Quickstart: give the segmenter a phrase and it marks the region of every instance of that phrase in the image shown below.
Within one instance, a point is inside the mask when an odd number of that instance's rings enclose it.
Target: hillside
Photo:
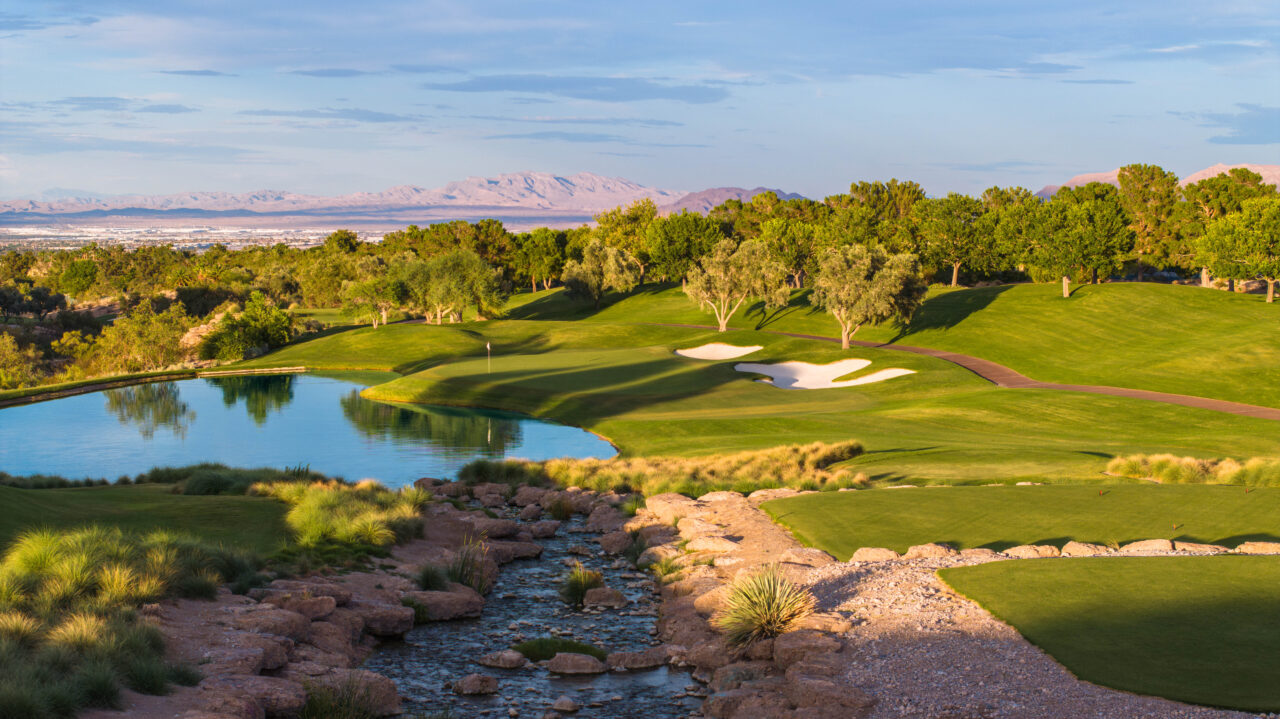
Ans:
[[[749,190],[737,187],[719,187],[688,194],[673,203],[659,206],[659,212],[663,215],[674,214],[683,211],[705,214],[715,207],[731,199],[748,202],[757,195],[767,192],[774,192],[781,200],[800,199],[804,196],[772,188],[758,187]]]

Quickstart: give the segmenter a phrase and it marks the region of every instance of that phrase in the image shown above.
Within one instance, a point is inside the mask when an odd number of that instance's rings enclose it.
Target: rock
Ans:
[[[451,583],[448,591],[419,591],[405,592],[402,597],[422,607],[424,607],[427,621],[445,621],[463,618],[472,618],[480,616],[484,606],[484,598],[471,588],[461,584]]]
[[[1175,541],[1173,543],[1175,551],[1182,551],[1196,553],[1211,554],[1224,553],[1230,551],[1227,547],[1219,545],[1189,542]]]
[[[607,667],[604,663],[592,656],[584,654],[560,652],[547,662],[547,668],[551,673],[572,675],[585,674],[599,674],[607,671]]]
[[[738,492],[730,491],[717,491],[701,495],[698,499],[699,502],[707,503],[726,502],[743,502],[745,499],[744,495]]]
[[[1122,546],[1120,551],[1126,553],[1173,552],[1173,545],[1171,541],[1166,539],[1149,539],[1132,542]]]
[[[843,644],[839,639],[814,630],[803,629],[785,633],[774,638],[773,651],[773,661],[781,669],[785,669],[794,663],[812,654],[824,654],[838,652],[842,649]]]
[[[967,548],[960,551],[960,556],[965,558],[986,559],[996,559],[1001,557],[1000,553],[988,548]]]
[[[529,526],[529,530],[533,538],[548,538],[556,535],[561,523],[557,520],[544,520],[533,523]]]
[[[233,623],[236,628],[259,633],[279,635],[297,641],[305,640],[309,636],[310,620],[298,613],[276,608],[269,608],[246,612],[238,616]],[[273,605],[258,605],[262,607],[270,607]]]
[[[684,660],[698,668],[712,673],[717,669],[730,663],[734,660],[725,639],[721,636],[717,635],[691,646],[685,655]]]
[[[716,670],[708,687],[713,692],[723,692],[739,688],[744,683],[751,682],[777,675],[777,670],[771,662],[761,661],[748,661],[728,664]]]
[[[582,706],[569,697],[561,695],[552,706],[552,709],[558,712],[569,713],[573,713],[579,710]]]
[[[773,638],[767,638],[752,643],[747,646],[744,655],[747,659],[752,660],[770,661],[773,657]]]
[[[785,673],[786,681],[793,681],[802,676],[837,677],[843,675],[846,667],[845,662],[839,654],[810,654],[788,667]]]
[[[1068,557],[1078,557],[1099,556],[1112,553],[1113,550],[1103,545],[1073,541],[1069,541],[1061,550],[1061,556]]]
[[[1239,554],[1252,554],[1257,555],[1280,554],[1280,543],[1275,542],[1253,541],[1249,541],[1238,545],[1233,551]]]
[[[650,547],[643,552],[637,560],[637,565],[642,567],[659,562],[663,559],[679,556],[680,552],[675,547],[664,545]]]
[[[618,554],[626,550],[632,544],[632,537],[627,531],[615,531],[601,536],[596,540],[604,551],[610,554]]]
[[[470,674],[453,683],[454,692],[461,695],[490,695],[498,692],[498,680],[492,676],[480,674]]]
[[[201,659],[201,667],[203,672],[209,675],[257,675],[263,670],[263,649],[256,647],[247,647],[225,646],[211,649],[205,652]]]
[[[350,632],[347,627],[327,621],[312,622],[309,644],[329,654],[344,656],[349,660],[342,665],[347,666],[352,665],[359,654],[354,645]],[[283,666],[283,662],[273,667],[263,667],[273,669]]]
[[[209,677],[200,683],[200,688],[214,691],[227,692],[254,700],[263,710],[268,719],[298,717],[306,702],[306,691],[300,683],[276,677],[260,676]]]
[[[542,516],[543,511],[540,505],[536,504],[531,504],[524,507],[520,512],[518,516],[519,519],[525,521],[536,521]]]
[[[617,509],[607,505],[597,507],[590,512],[585,527],[588,531],[596,533],[605,533],[617,530],[627,521],[627,517]]]
[[[516,491],[511,499],[511,503],[520,507],[527,507],[541,503],[541,499],[546,495],[548,490],[544,488],[527,485],[521,485]]]
[[[1051,545],[1018,545],[1004,550],[1002,553],[1009,557],[1021,559],[1044,558],[1058,557],[1062,554],[1059,549]]]
[[[465,483],[459,482],[446,482],[431,487],[432,494],[438,496],[453,498],[462,498],[470,495],[470,489]]]
[[[682,495],[674,493],[665,493],[646,498],[645,511],[659,522],[669,526],[677,517],[691,516],[698,507],[697,502]]]
[[[839,613],[833,612],[814,612],[797,623],[797,629],[810,629],[831,634],[843,634],[851,630],[853,626],[852,622]]]
[[[489,667],[507,669],[516,669],[525,666],[528,662],[525,656],[519,652],[511,649],[507,649],[482,656],[476,661],[481,665]]]
[[[674,528],[669,525],[647,525],[639,529],[640,536],[648,547],[653,547],[671,542],[679,535]]]
[[[877,547],[861,547],[853,553],[850,561],[861,562],[871,562],[890,561],[902,558],[896,551],[890,549]]]
[[[341,607],[346,605],[352,598],[352,591],[343,585],[316,579],[310,580],[274,580],[268,589],[256,589],[250,591],[249,596],[259,599],[262,597],[254,596],[256,592],[280,590],[294,594],[304,595],[333,597],[337,606]]]
[[[721,536],[701,536],[692,540],[686,545],[686,549],[691,552],[699,552],[722,553],[731,552],[739,549],[738,543]]]
[[[717,579],[706,578],[698,580],[682,581],[681,586],[689,591],[689,595],[694,598],[694,607],[700,615],[709,617],[721,607],[730,590],[729,585],[723,584]]]
[[[391,679],[370,671],[359,669],[344,669],[340,668],[327,672],[315,679],[313,683],[345,691],[352,691],[358,698],[359,704],[367,708],[375,716],[383,717],[400,715],[402,710],[401,701],[394,683]]]
[[[501,539],[515,535],[519,530],[519,525],[515,520],[490,518],[486,516],[469,516],[464,519],[471,523],[476,533],[482,534],[489,539]]]
[[[944,544],[934,543],[919,545],[909,547],[903,557],[907,559],[930,558],[941,558],[955,556],[959,553],[953,548]]]
[[[290,611],[297,612],[312,621],[325,618],[331,614],[337,607],[336,599],[331,596],[295,596],[288,593],[269,596],[262,601]]]
[[[681,536],[690,539],[704,535],[713,534],[718,535],[723,534],[724,529],[718,525],[695,517],[685,517],[680,519],[677,524],[677,528]]]
[[[846,711],[838,716],[850,716],[847,710],[858,710],[869,709],[874,703],[874,699],[852,685],[825,677],[797,676],[788,680],[785,685],[785,692],[788,700],[797,707],[838,707]]]
[[[647,648],[646,650],[635,652],[616,652],[608,655],[606,661],[608,668],[612,670],[633,670],[654,668],[666,664],[669,658],[670,650],[666,645]]]
[[[750,500],[763,502],[775,499],[779,499],[798,495],[799,491],[789,488],[775,488],[773,489],[762,489],[751,492],[747,497]]]
[[[260,651],[262,655],[262,662],[261,669],[268,671],[278,669],[288,663],[289,654],[294,650],[295,642],[285,637],[251,633],[238,633],[230,636],[232,643],[240,647],[254,648]],[[310,629],[310,637],[308,641],[315,642],[317,625],[322,623],[313,623]]]
[[[542,552],[542,546],[532,542],[508,541],[491,541],[487,543],[489,552],[487,556],[499,564],[506,564],[516,559],[533,558],[539,557]]]
[[[265,719],[265,710],[254,698],[226,689],[211,688],[202,683],[198,697],[200,708],[190,711],[183,715],[184,719],[207,719],[211,715],[217,719]]]
[[[596,587],[586,591],[584,597],[584,606],[589,607],[597,607],[620,608],[627,605],[628,601],[621,591],[607,587]]]
[[[476,498],[482,506],[488,508],[497,508],[506,506],[507,500],[502,494],[490,493]]]
[[[363,620],[365,631],[377,637],[400,637],[414,627],[415,613],[413,608],[363,600],[352,600],[348,608]]]
[[[781,554],[780,561],[804,565],[812,567],[823,567],[836,561],[831,555],[820,549],[809,547],[798,547],[789,549]]]
[[[790,716],[790,705],[783,693],[780,678],[772,677],[744,684],[736,689],[715,693],[705,700],[702,707],[703,714],[714,719],[779,719]]]

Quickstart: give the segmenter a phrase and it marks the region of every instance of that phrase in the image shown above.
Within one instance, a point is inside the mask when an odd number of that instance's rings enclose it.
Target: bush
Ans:
[[[741,576],[731,585],[722,610],[712,619],[713,625],[723,631],[731,644],[741,646],[763,639],[774,637],[789,631],[796,623],[812,613],[815,606],[815,599],[811,593],[787,581],[774,564],[753,574]]]
[[[262,293],[254,291],[239,316],[229,312],[223,314],[216,328],[202,339],[199,349],[200,358],[235,361],[287,343],[293,334],[293,318],[289,313],[275,306]]]
[[[606,660],[607,654],[604,650],[592,645],[556,637],[547,637],[530,640],[516,645],[512,648],[523,655],[529,660],[534,662],[552,659],[557,653],[574,653],[590,655],[602,661]]]
[[[1232,459],[1204,459],[1163,454],[1145,455],[1141,454],[1114,458],[1108,463],[1107,472],[1114,475],[1137,479],[1152,480],[1164,483],[1229,484],[1256,487],[1280,486],[1280,459],[1270,458],[1252,458],[1242,463]]]
[[[251,486],[250,493],[273,497],[292,506],[285,517],[299,547],[323,559],[336,555],[359,558],[370,555],[385,556],[387,546],[422,535],[422,521],[419,510],[425,500],[419,492],[392,492],[371,479],[352,485],[335,480],[304,483],[290,480],[259,483]]]
[[[557,496],[549,503],[545,509],[552,518],[561,521],[567,521],[572,518],[574,511],[574,505],[567,497],[561,496]]]
[[[603,586],[603,575],[599,572],[587,569],[577,561],[563,581],[559,591],[561,598],[568,604],[576,608],[582,607],[587,590]]]
[[[420,569],[416,578],[416,582],[421,589],[427,591],[443,591],[448,589],[449,577],[445,569],[432,564],[426,564]]]

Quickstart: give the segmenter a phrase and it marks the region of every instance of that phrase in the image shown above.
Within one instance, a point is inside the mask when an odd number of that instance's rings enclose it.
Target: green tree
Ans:
[[[1099,273],[1108,274],[1122,266],[1123,259],[1133,246],[1134,239],[1126,215],[1120,205],[1118,193],[1113,186],[1103,183],[1090,183],[1081,187],[1061,188],[1043,210],[1045,231],[1039,242],[1032,250],[1029,261],[1038,268],[1061,276],[1063,297],[1068,299],[1071,273],[1078,271],[1091,273],[1093,282],[1097,281]]]
[[[98,275],[98,266],[92,259],[82,259],[71,262],[61,274],[58,280],[58,285],[61,290],[77,297],[81,296],[96,282]]]
[[[600,239],[593,239],[583,250],[582,259],[567,262],[561,278],[570,295],[589,299],[598,310],[606,291],[629,292],[639,284],[640,278],[639,264],[623,250],[604,244]]]
[[[445,317],[458,318],[466,307],[473,305],[481,318],[488,313],[496,313],[502,301],[497,272],[474,252],[463,248],[411,265],[406,274],[405,284],[409,301],[437,324],[441,324]]]
[[[1234,168],[1228,171],[1185,186],[1181,189],[1186,202],[1181,205],[1187,216],[1179,225],[1183,241],[1180,247],[1180,254],[1183,258],[1192,259],[1197,255],[1199,240],[1205,234],[1208,225],[1218,218],[1240,211],[1245,200],[1257,197],[1273,197],[1277,195],[1277,186],[1264,183],[1262,176],[1245,168]],[[1208,267],[1202,269],[1202,286],[1210,286],[1211,279]]]
[[[646,244],[652,273],[659,277],[672,280],[679,279],[683,281],[696,262],[711,250],[715,243],[725,238],[721,223],[697,213],[682,211],[663,218],[659,218],[648,226]]]
[[[605,245],[623,251],[628,259],[636,265],[639,271],[639,281],[643,282],[645,273],[649,260],[647,249],[647,233],[650,226],[657,218],[657,208],[652,199],[646,198],[632,202],[625,207],[620,207],[605,211],[595,216],[597,226],[594,233]]]
[[[549,289],[551,280],[558,276],[563,269],[565,258],[565,248],[567,238],[564,232],[542,227],[516,237],[514,262],[529,281],[532,291],[536,292],[539,279],[545,289]]]
[[[975,271],[992,269],[995,260],[991,239],[983,234],[980,221],[984,213],[983,202],[969,196],[951,192],[944,198],[923,200],[914,204],[913,211],[919,227],[926,256],[933,262],[952,268],[950,285],[954,287],[959,285],[959,270],[963,266]]]
[[[786,306],[790,294],[787,284],[787,270],[759,240],[749,240],[737,245],[730,239],[719,241],[712,250],[689,274],[684,291],[695,303],[711,311],[715,315],[720,332],[726,331],[730,319],[747,299],[754,297],[763,301],[767,308]]]
[[[1178,197],[1178,179],[1175,174],[1155,165],[1131,164],[1120,169],[1118,177],[1120,203],[1128,217],[1130,226],[1135,236],[1135,257],[1137,265],[1137,281],[1143,281],[1144,263],[1164,262],[1169,259],[1176,235],[1176,230],[1174,221]]]
[[[864,324],[884,322],[891,319],[906,323],[922,303],[928,287],[921,277],[921,268],[917,258],[910,254],[890,254],[881,248],[854,244],[825,250],[819,259],[810,301],[813,305],[830,313],[840,326],[842,349],[849,349],[851,336]]]
[[[240,360],[286,344],[292,336],[293,318],[289,313],[274,305],[260,292],[254,291],[239,316],[229,312],[223,315],[217,327],[202,340],[199,350],[202,358],[229,361]]]
[[[1262,278],[1267,284],[1267,303],[1274,303],[1276,282],[1280,277],[1280,199],[1263,197],[1244,200],[1239,212],[1222,216],[1210,223],[1207,231],[1200,242],[1200,255],[1207,266],[1217,275],[1235,279]]]
[[[360,247],[361,243],[356,232],[346,229],[341,229],[332,233],[326,237],[323,247],[326,252],[333,254],[350,254],[355,252]]]
[[[187,358],[189,352],[180,343],[192,323],[182,304],[176,301],[162,312],[156,312],[151,301],[143,301],[130,312],[106,327],[84,360],[87,374],[104,374],[138,372],[160,369],[177,364]]]
[[[798,289],[803,286],[806,269],[809,265],[814,253],[815,233],[813,225],[807,222],[784,217],[776,217],[762,223],[759,239],[764,243],[771,253],[785,267],[790,279],[791,286]]]
[[[372,327],[376,329],[380,321],[385,325],[388,321],[390,312],[402,306],[407,298],[407,290],[404,283],[400,278],[389,275],[381,275],[362,281],[350,282],[343,289],[344,309],[354,317],[371,319]]]
[[[36,368],[40,358],[38,353],[33,347],[21,348],[13,336],[4,332],[0,332],[0,389],[15,389],[36,384],[40,378]]]

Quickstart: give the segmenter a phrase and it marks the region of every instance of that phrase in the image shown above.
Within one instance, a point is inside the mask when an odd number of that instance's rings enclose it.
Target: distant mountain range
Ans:
[[[757,195],[767,192],[773,192],[781,199],[802,199],[801,195],[786,192],[778,189],[759,187],[750,190],[736,187],[721,187],[690,193],[673,203],[660,206],[659,211],[663,214],[671,214],[686,210],[692,212],[705,214],[715,207],[731,199],[748,202]]]
[[[1182,178],[1179,184],[1183,186],[1224,173],[1231,169],[1243,167],[1261,175],[1264,183],[1280,186],[1280,165],[1243,164],[1231,165],[1219,163]],[[1035,194],[1044,199],[1048,199],[1062,187],[1077,187],[1093,182],[1101,182],[1118,186],[1118,178],[1119,168],[1106,172],[1092,173],[1077,175],[1061,185],[1047,185]]]

